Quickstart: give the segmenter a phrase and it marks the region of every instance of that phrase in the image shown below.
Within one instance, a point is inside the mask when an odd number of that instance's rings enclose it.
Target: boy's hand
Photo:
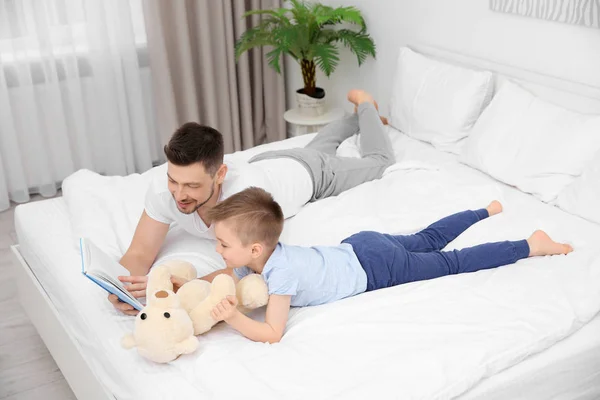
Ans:
[[[236,296],[229,295],[214,307],[211,313],[212,318],[216,321],[226,321],[234,316],[238,312],[237,307],[238,301]]]

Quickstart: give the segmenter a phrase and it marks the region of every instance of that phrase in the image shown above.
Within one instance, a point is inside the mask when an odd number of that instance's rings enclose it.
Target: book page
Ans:
[[[123,294],[130,298],[135,299],[126,289],[124,284],[117,280],[109,276],[102,271],[93,270],[95,271],[88,271],[87,274],[95,277],[104,281],[120,290]]]
[[[122,301],[131,305],[136,309],[141,311],[143,309],[143,305],[138,301],[124,294],[122,290],[110,283],[101,278],[96,277],[93,273],[83,273],[83,277],[84,276],[98,285],[108,292],[115,295]]]
[[[118,276],[123,275],[129,275],[128,271],[116,261],[112,259],[88,239],[81,237],[80,242],[82,261],[82,273],[86,275],[106,290],[108,290],[112,293],[117,294],[120,299],[130,304],[139,309],[141,309],[143,306],[126,288],[124,284],[118,280]],[[109,286],[114,289],[110,290],[105,286]]]
[[[118,276],[126,276],[130,275],[128,270],[117,262],[117,261],[111,258],[87,238],[82,238],[82,248],[86,254],[84,258],[84,271],[89,271],[96,270],[105,272],[107,275],[113,277],[116,281]]]

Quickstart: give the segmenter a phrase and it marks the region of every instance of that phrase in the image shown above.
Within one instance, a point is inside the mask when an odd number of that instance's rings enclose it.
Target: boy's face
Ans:
[[[239,268],[248,265],[255,258],[256,250],[256,244],[251,243],[245,246],[244,246],[235,231],[235,226],[233,221],[226,220],[217,222],[214,224],[215,230],[215,235],[217,239],[217,245],[216,250],[223,258],[228,268]]]
[[[179,211],[185,214],[192,214],[209,201],[216,196],[218,185],[222,183],[225,177],[228,168],[223,164],[216,173],[214,177],[209,174],[201,163],[196,163],[186,166],[179,166],[169,162],[167,171],[168,179],[168,187]]]

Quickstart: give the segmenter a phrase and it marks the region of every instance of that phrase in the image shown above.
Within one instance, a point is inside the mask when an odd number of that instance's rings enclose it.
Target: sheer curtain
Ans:
[[[0,211],[9,207],[9,201],[26,202],[32,192],[53,196],[62,180],[77,169],[85,168],[109,175],[120,175],[144,171],[152,166],[152,161],[160,159],[159,142],[155,126],[146,45],[146,37],[141,0],[0,0]]]

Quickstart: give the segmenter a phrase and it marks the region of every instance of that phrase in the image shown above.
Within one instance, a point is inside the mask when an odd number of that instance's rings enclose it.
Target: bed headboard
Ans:
[[[469,55],[459,53],[455,51],[425,44],[413,44],[408,46],[422,54],[450,63],[475,69],[492,71],[496,73],[496,87],[507,78],[517,82],[541,98],[571,110],[586,113],[600,114],[600,87],[590,85],[517,67]]]

